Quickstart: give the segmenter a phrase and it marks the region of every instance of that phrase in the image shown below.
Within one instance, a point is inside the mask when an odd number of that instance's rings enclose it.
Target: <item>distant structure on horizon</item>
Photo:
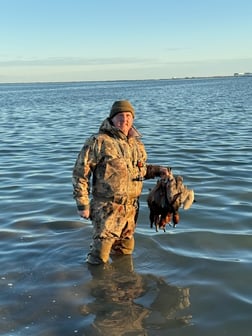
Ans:
[[[252,73],[251,72],[237,73],[238,72],[234,73],[235,78],[236,77],[245,76],[252,76]]]

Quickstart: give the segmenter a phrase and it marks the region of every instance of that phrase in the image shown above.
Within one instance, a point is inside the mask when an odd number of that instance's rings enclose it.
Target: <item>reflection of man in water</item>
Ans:
[[[132,258],[129,254],[128,256],[116,257],[111,265],[97,266],[90,265],[89,269],[94,279],[90,282],[90,292],[94,300],[86,305],[80,306],[81,314],[86,315],[93,314],[95,318],[90,329],[86,331],[91,335],[115,336],[126,335],[146,335],[148,329],[154,329],[163,325],[166,327],[183,325],[188,324],[190,317],[185,317],[179,316],[179,312],[190,305],[189,298],[189,288],[181,289],[177,287],[168,285],[163,279],[150,275],[138,274],[134,272],[133,267]]]

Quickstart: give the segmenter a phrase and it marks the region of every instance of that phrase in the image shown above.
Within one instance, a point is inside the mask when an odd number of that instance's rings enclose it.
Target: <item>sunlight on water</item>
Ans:
[[[252,107],[252,79],[244,77],[188,80],[135,81],[80,83],[0,84],[0,100],[1,104],[0,127],[1,230],[1,270],[0,274],[1,298],[1,335],[103,335],[194,336],[201,335],[251,335],[251,305],[252,301],[250,285],[252,281],[251,264],[252,231],[251,227],[252,171],[251,121]],[[72,196],[71,173],[77,155],[85,139],[99,128],[100,123],[106,118],[113,101],[120,99],[129,99],[136,108],[136,126],[142,134],[148,153],[148,162],[172,166],[174,174],[183,176],[185,185],[194,189],[196,201],[190,210],[180,210],[180,223],[175,228],[167,227],[166,232],[150,229],[149,214],[146,200],[149,189],[155,185],[155,180],[145,181],[136,235],[136,247],[132,257],[114,259],[109,267],[89,268],[85,261],[92,235],[91,222],[79,219]]]

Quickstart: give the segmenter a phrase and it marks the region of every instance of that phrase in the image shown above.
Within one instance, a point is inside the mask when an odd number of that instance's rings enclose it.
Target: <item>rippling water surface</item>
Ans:
[[[1,268],[0,275],[0,329],[2,335],[58,335],[96,335],[111,336],[212,335],[245,336],[251,334],[252,322],[252,253],[252,208],[252,147],[251,143],[252,125],[252,77],[184,80],[138,81],[75,83],[21,84],[0,85],[0,156],[1,204],[0,221]],[[176,228],[167,228],[167,232],[150,230],[146,200],[148,190],[156,184],[154,180],[146,181],[141,199],[141,206],[136,235],[136,246],[133,256],[113,260],[109,268],[89,268],[85,261],[92,233],[91,223],[78,218],[72,197],[71,172],[76,157],[85,139],[96,130],[107,115],[113,102],[119,99],[129,99],[136,108],[136,125],[143,136],[150,162],[172,166],[174,174],[181,174],[187,187],[195,189],[196,201],[188,211],[180,210],[181,221]]]

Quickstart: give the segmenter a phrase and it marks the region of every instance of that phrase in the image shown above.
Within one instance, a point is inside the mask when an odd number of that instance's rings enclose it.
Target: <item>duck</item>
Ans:
[[[159,179],[154,187],[155,188],[150,189],[147,198],[147,202],[150,213],[149,214],[150,226],[152,229],[154,224],[157,232],[161,229],[165,232],[167,224],[174,227],[179,223],[180,219],[179,209],[182,207],[184,210],[188,210],[192,205],[195,202],[194,191],[193,189],[189,189],[184,185],[182,175],[174,176],[170,167],[169,177]]]

